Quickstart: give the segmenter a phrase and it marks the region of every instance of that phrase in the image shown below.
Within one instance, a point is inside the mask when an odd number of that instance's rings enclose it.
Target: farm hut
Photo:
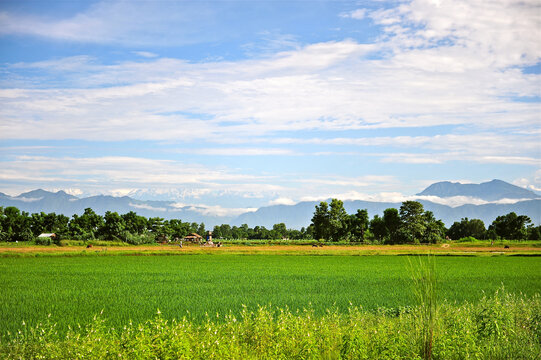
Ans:
[[[204,238],[196,233],[190,233],[189,235],[185,236],[183,240],[185,241],[196,242],[201,242],[203,239]]]
[[[39,235],[38,238],[49,238],[53,240],[58,236],[54,233],[43,233]]]

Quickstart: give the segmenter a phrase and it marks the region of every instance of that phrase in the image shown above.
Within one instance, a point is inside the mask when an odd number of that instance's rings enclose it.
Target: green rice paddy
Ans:
[[[294,312],[298,309],[311,308],[317,316],[332,308],[344,311],[351,305],[370,310],[381,307],[394,308],[413,305],[409,266],[414,257],[400,256],[307,256],[257,255],[194,255],[190,256],[136,256],[0,258],[0,328],[2,335],[19,329],[23,323],[34,324],[49,317],[60,331],[89,323],[95,314],[102,312],[109,326],[118,327],[131,321],[138,323],[154,318],[159,308],[162,317],[167,319],[187,317],[196,322],[204,321],[207,315],[217,321],[217,314],[239,313],[244,305],[250,310],[257,309],[258,305],[269,305],[273,308],[288,308]],[[504,286],[506,292],[529,295],[541,292],[541,257],[496,256],[490,257],[443,257],[436,257],[439,297],[449,302],[474,302]]]

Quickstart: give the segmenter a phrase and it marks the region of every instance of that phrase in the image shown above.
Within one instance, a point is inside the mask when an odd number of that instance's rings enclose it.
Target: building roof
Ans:
[[[39,238],[46,237],[54,237],[57,235],[54,233],[43,233],[38,236]]]
[[[196,233],[192,233],[184,237],[187,238],[202,238],[202,236],[201,236]]]

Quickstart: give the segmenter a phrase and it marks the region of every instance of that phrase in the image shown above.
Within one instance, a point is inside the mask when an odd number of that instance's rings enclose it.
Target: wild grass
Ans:
[[[397,313],[385,311],[368,311],[359,306],[349,306],[345,313],[332,308],[319,315],[311,308],[295,311],[288,308],[275,309],[263,306],[253,310],[244,308],[236,315],[231,312],[208,317],[199,324],[186,317],[175,320],[168,320],[158,313],[154,318],[141,323],[129,322],[118,328],[112,326],[104,316],[96,316],[86,325],[70,329],[65,335],[61,333],[49,318],[34,326],[24,325],[16,332],[0,342],[0,356],[5,359],[199,359],[423,359],[425,354],[418,344],[424,340],[422,333],[418,331],[418,318],[424,310],[419,307],[413,307]],[[531,297],[511,294],[500,288],[493,296],[483,298],[477,303],[466,302],[460,305],[443,301],[437,312],[437,331],[434,335],[431,353],[433,359],[534,359],[541,357],[541,302],[538,294]]]
[[[409,267],[412,280],[412,286],[414,297],[419,310],[416,312],[418,323],[416,328],[419,333],[420,345],[423,360],[430,360],[434,357],[432,355],[434,343],[434,334],[436,327],[438,308],[438,295],[435,257],[430,254],[413,258],[409,258]]]

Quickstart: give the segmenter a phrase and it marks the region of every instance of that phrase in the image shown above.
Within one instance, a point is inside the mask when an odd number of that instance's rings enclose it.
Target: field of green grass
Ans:
[[[351,304],[370,311],[380,308],[396,308],[413,305],[409,267],[411,256],[326,256],[234,255],[223,254],[219,255],[77,257],[44,257],[0,258],[0,320],[1,334],[21,328],[22,321],[30,326],[49,317],[61,333],[69,328],[89,323],[94,316],[102,311],[108,326],[117,328],[130,322],[141,323],[154,317],[159,308],[164,319],[180,319],[185,316],[196,323],[205,322],[206,314],[215,321],[217,312],[222,317],[230,312],[237,315],[245,304],[249,310],[257,309],[258,305],[270,305],[272,309],[289,307],[295,313],[297,309],[312,308],[315,315],[323,315],[327,309],[335,308],[344,313]],[[450,302],[476,302],[485,294],[492,294],[503,285],[508,293],[522,293],[529,296],[541,292],[541,257],[496,256],[488,257],[462,257],[440,256],[436,258],[439,297]]]

